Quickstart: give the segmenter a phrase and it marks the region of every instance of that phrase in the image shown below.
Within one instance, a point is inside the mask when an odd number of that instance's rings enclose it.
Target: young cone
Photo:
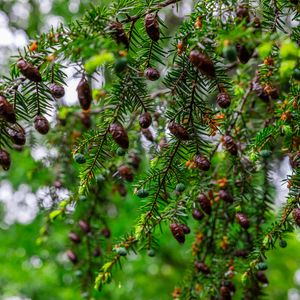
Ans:
[[[42,80],[41,74],[40,74],[39,70],[30,63],[27,62],[22,58],[18,61],[17,66],[22,74],[23,75],[28,79],[34,82],[41,82]]]
[[[189,135],[187,131],[184,127],[179,124],[175,122],[171,122],[170,124],[169,122],[168,128],[173,135],[179,139],[183,140],[187,140],[189,139]]]
[[[48,121],[44,116],[40,115],[37,115],[34,121],[34,126],[35,128],[39,133],[44,135],[47,134],[50,128],[49,122]]]
[[[215,70],[213,62],[206,54],[202,53],[197,50],[192,50],[190,53],[189,58],[191,62],[195,67],[199,69],[199,71],[208,77],[213,78],[215,77]]]

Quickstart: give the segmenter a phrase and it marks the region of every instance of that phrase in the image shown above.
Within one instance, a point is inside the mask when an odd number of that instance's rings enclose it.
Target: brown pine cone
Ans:
[[[160,35],[159,24],[157,20],[157,16],[154,14],[150,13],[146,15],[144,21],[145,28],[148,35],[151,39],[151,40],[155,41],[155,42],[159,40]]]
[[[41,82],[42,80],[41,74],[40,74],[39,70],[30,63],[27,62],[22,58],[18,61],[17,66],[22,74],[23,75],[28,79],[34,82]]]
[[[13,128],[15,129],[10,129],[8,130],[8,134],[9,134],[12,140],[15,145],[23,146],[26,142],[26,138],[24,129],[23,128],[17,129]]]
[[[141,127],[145,129],[146,128],[147,128],[151,125],[152,121],[152,118],[150,113],[148,112],[146,112],[142,114],[139,118],[139,123]]]
[[[62,98],[65,94],[65,92],[64,87],[58,84],[52,83],[51,85],[50,83],[49,89],[51,93],[51,94],[54,98],[58,99]]]
[[[78,261],[77,255],[71,250],[68,250],[67,252],[67,256],[70,261],[74,264],[76,264]]]
[[[294,208],[292,214],[294,220],[297,225],[300,226],[300,209],[298,208]]]
[[[117,42],[119,45],[119,43],[124,44],[127,49],[129,46],[129,41],[122,24],[123,23],[119,22],[115,21],[117,22],[112,22],[109,27],[113,32],[114,38]]]
[[[223,285],[222,285],[220,289],[220,300],[230,300],[232,299],[230,290],[227,286]]]
[[[203,219],[205,215],[198,209],[197,208],[193,209],[192,214],[192,215],[194,219],[199,221]]]
[[[37,115],[34,121],[34,126],[35,128],[39,133],[44,135],[47,134],[50,128],[49,122],[48,121],[44,116],[40,115]]]
[[[175,223],[171,223],[170,225],[170,229],[175,239],[180,243],[184,243],[185,241],[185,236],[184,231],[181,225],[182,224]]]
[[[106,238],[110,238],[111,234],[111,232],[109,228],[107,227],[103,228],[101,231],[102,235]]]
[[[258,271],[256,275],[257,280],[263,284],[268,284],[269,282],[264,272],[262,271]]]
[[[8,170],[10,168],[11,162],[10,156],[8,152],[2,149],[0,149],[0,164],[4,170]]]
[[[217,103],[221,108],[225,108],[224,109],[229,107],[231,103],[231,99],[229,94],[226,92],[220,92],[217,97]]]
[[[142,132],[143,135],[148,141],[153,142],[154,140],[154,138],[151,131],[147,128],[144,129],[143,127]]]
[[[210,215],[211,213],[211,205],[210,201],[206,196],[204,193],[200,193],[197,198],[197,200],[199,203],[201,208],[206,214]]]
[[[147,79],[151,81],[155,81],[159,79],[160,78],[160,74],[159,71],[154,68],[148,68],[144,71],[144,75],[146,78]]]
[[[80,117],[81,122],[84,127],[88,129],[90,128],[92,124],[90,114],[89,112],[82,111],[84,112],[81,112],[79,117]]]
[[[207,77],[214,78],[215,76],[215,70],[213,62],[206,54],[202,53],[197,50],[192,50],[190,53],[189,58],[193,65],[200,70],[200,72],[207,76]]]
[[[234,199],[233,198],[231,194],[225,190],[220,190],[219,193],[219,197],[226,202],[232,203]]]
[[[181,125],[177,123],[173,122],[171,122],[170,124],[169,122],[168,128],[173,135],[179,139],[183,140],[187,140],[189,139],[189,135],[186,129]]]
[[[189,227],[185,224],[180,224],[180,226],[181,226],[184,233],[185,234],[189,234],[191,231]]]
[[[250,21],[250,17],[248,8],[246,6],[242,5],[241,5],[237,7],[236,13],[237,17],[240,20],[238,21],[243,21],[244,19],[248,22]]]
[[[91,231],[91,228],[89,224],[87,224],[89,223],[83,220],[79,220],[79,226],[83,232],[88,233]]]
[[[81,239],[79,235],[73,232],[70,232],[68,236],[71,241],[76,244],[79,244],[81,241]]]
[[[12,104],[9,103],[5,97],[0,95],[0,117],[7,121],[7,122],[14,123],[16,122],[16,117],[14,109]]]
[[[225,136],[224,137],[224,145],[228,152],[233,155],[236,156],[238,152],[237,146],[235,142],[234,141],[231,136],[227,135]]]
[[[124,149],[128,149],[129,145],[129,142],[128,135],[123,126],[119,124],[115,123],[114,123],[110,125],[110,129],[109,129],[112,136],[112,137],[117,144]]]
[[[210,165],[211,165],[209,160],[204,156],[200,154],[195,156],[194,161],[196,165],[200,170],[204,171],[208,171],[210,169]]]
[[[249,228],[250,224],[249,220],[245,214],[241,213],[236,213],[236,216],[235,216],[238,223],[243,229],[247,230]]]
[[[119,167],[118,170],[120,176],[127,181],[132,182],[133,180],[133,174],[132,170],[129,166],[123,165]]]
[[[254,50],[247,49],[247,47],[243,45],[239,44],[236,45],[237,55],[239,59],[242,64],[246,64],[250,59],[251,58],[254,51]]]
[[[208,274],[210,273],[210,269],[209,268],[206,264],[200,261],[195,261],[195,266],[198,272],[200,272],[204,274]]]
[[[90,86],[88,82],[85,77],[82,77],[77,87],[77,93],[80,104],[83,110],[88,110],[91,104],[92,100],[92,94]]]
[[[138,169],[140,165],[141,159],[138,154],[134,153],[132,153],[129,155],[130,159],[131,159],[130,164],[134,169]]]

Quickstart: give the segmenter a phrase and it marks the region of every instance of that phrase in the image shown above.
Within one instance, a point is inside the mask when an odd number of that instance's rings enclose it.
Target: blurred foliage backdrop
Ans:
[[[52,168],[41,168],[42,162],[47,158],[39,155],[40,149],[28,149],[16,154],[11,160],[16,161],[8,173],[0,172],[1,186],[0,194],[1,200],[0,247],[0,299],[27,299],[40,300],[81,299],[78,279],[81,275],[80,271],[74,272],[72,264],[68,261],[65,255],[65,245],[69,243],[67,238],[70,228],[64,226],[58,221],[50,228],[50,234],[52,238],[41,244],[40,235],[44,225],[44,221],[47,211],[47,207],[40,198],[46,197],[43,188],[48,186],[53,180]],[[162,230],[160,250],[156,257],[152,258],[146,255],[129,255],[129,262],[117,276],[118,280],[105,287],[101,295],[101,299],[145,300],[170,299],[174,286],[181,281],[184,267],[189,261],[190,254],[184,247],[178,247],[175,239],[164,238],[164,234],[169,234],[167,230]],[[106,0],[42,0],[0,0],[0,16],[3,24],[8,24],[1,30],[23,31],[28,40],[52,25],[56,26],[60,22],[66,23],[80,16],[91,4],[110,2]],[[296,272],[300,264],[299,239],[292,238],[288,241],[288,247],[284,249],[279,248],[269,253],[269,268],[267,273],[272,288],[266,288],[266,299],[288,299],[288,294],[300,288],[300,271]],[[111,214],[111,229],[113,236],[117,236],[124,232],[124,226],[130,229],[136,217],[133,203],[133,199],[123,199],[116,197],[116,202],[122,201],[122,211],[117,211]],[[1,55],[16,54],[17,49],[8,45],[0,47]],[[25,189],[34,200],[26,199]],[[1,64],[8,66],[10,61],[2,60]],[[77,170],[74,162],[70,169]],[[239,299],[239,295],[235,295],[235,299]],[[6,72],[4,67],[1,71]]]

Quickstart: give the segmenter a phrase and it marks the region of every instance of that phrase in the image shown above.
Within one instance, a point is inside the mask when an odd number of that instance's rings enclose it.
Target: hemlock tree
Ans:
[[[57,150],[57,154],[48,159],[54,178],[49,192],[52,202],[40,232],[39,243],[46,242],[53,223],[59,218],[71,225],[69,250],[65,253],[80,274],[82,290],[89,300],[113,278],[115,268],[122,264],[128,264],[126,257],[132,253],[147,252],[150,257],[159,252],[160,230],[169,230],[168,238],[178,240],[178,247],[186,247],[191,259],[180,284],[172,293],[173,299],[230,299],[236,295],[245,299],[259,299],[268,280],[264,272],[267,268],[266,252],[276,247],[286,247],[285,235],[300,223],[299,192],[300,186],[300,132],[299,5],[297,0],[247,2],[225,1],[195,1],[191,13],[183,18],[176,17],[176,12],[183,10],[179,0],[155,1],[139,1],[121,0],[104,7],[92,7],[83,17],[67,26],[61,26],[39,36],[14,58],[9,76],[2,76],[0,83],[1,146],[0,163],[5,171],[18,161],[11,161],[11,152],[41,143]],[[123,208],[118,195],[132,201],[139,214],[131,230],[114,239],[112,245],[109,217],[113,213],[111,203]],[[287,176],[289,193],[277,217],[273,215],[274,187],[269,177],[271,168],[288,155],[293,174]],[[75,77],[80,79],[77,88],[79,106],[65,106],[61,100],[65,95],[66,68],[73,68]],[[62,186],[69,190],[70,197],[60,202],[58,195]],[[54,112],[57,120],[50,123],[46,116]],[[194,236],[192,244],[184,243],[188,234]],[[99,81],[103,83],[100,89],[92,87]],[[47,136],[41,140],[35,132]]]

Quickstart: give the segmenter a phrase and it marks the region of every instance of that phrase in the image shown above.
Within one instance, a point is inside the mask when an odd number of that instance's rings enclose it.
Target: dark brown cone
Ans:
[[[206,196],[204,193],[200,193],[197,198],[197,200],[199,203],[201,208],[206,214],[210,215],[211,213],[211,205],[210,201]]]
[[[234,199],[233,198],[231,194],[225,190],[220,190],[219,193],[219,197],[226,202],[232,203]]]
[[[0,117],[1,117],[7,121],[7,122],[14,123],[16,122],[16,117],[14,109],[12,104],[9,103],[5,97],[0,95]]]
[[[200,261],[195,261],[195,266],[198,272],[200,272],[204,274],[208,274],[210,273],[210,269],[209,268],[206,264]]]
[[[203,74],[209,77],[215,77],[215,70],[213,62],[208,56],[202,53],[197,50],[192,50],[190,53],[189,58],[193,65],[199,69]]]
[[[76,244],[79,244],[81,241],[80,236],[77,234],[73,232],[70,232],[68,236],[71,241]]]
[[[193,218],[196,220],[201,220],[203,219],[205,215],[198,209],[194,208],[196,209],[193,209],[192,214]]]
[[[126,187],[122,184],[119,184],[117,187],[118,193],[119,191],[120,196],[125,197],[127,195],[127,191]]]
[[[234,254],[236,257],[240,257],[245,258],[247,257],[249,253],[248,250],[243,249],[240,249],[236,250]]]
[[[40,115],[37,115],[34,121],[34,126],[35,128],[39,133],[44,135],[47,134],[50,128],[49,122],[48,121],[44,116]]]
[[[10,168],[11,162],[10,156],[8,152],[2,149],[0,149],[0,164],[4,170],[8,170]]]
[[[238,151],[237,146],[233,140],[231,136],[227,135],[225,136],[224,137],[224,143],[225,147],[229,153],[236,156]]]
[[[57,99],[62,98],[65,94],[65,92],[64,87],[58,84],[52,83],[54,84],[50,84],[49,88],[52,96]]]
[[[264,272],[262,271],[258,271],[256,275],[257,280],[263,284],[268,284],[269,281],[268,280]]]
[[[158,80],[160,77],[160,73],[154,68],[147,68],[144,72],[144,76],[149,80],[154,81]]]
[[[28,79],[34,82],[41,82],[42,80],[41,74],[40,74],[39,70],[30,63],[26,62],[24,59],[20,59],[17,64],[17,66],[20,70],[21,73]]]
[[[88,82],[85,77],[82,77],[77,87],[77,93],[80,104],[83,110],[88,110],[91,104],[92,100],[92,93]]]
[[[298,208],[294,208],[296,209],[293,209],[292,215],[295,222],[299,227],[300,225],[300,209]]]
[[[83,126],[88,129],[90,128],[92,124],[91,122],[90,113],[82,112],[80,115],[80,119]]]
[[[250,224],[250,223],[248,219],[245,214],[241,213],[236,213],[236,216],[235,216],[238,223],[243,229],[247,230],[249,228]]]
[[[226,286],[222,285],[224,286],[221,286],[220,291],[220,300],[230,300],[232,299],[230,289]]]
[[[146,129],[142,129],[142,133],[143,135],[148,141],[153,142],[154,140],[154,138],[151,131],[147,128]]]
[[[201,170],[204,171],[208,171],[210,169],[210,165],[211,165],[209,160],[204,156],[199,154],[195,156],[194,161],[195,162],[197,167]]]
[[[171,122],[170,124],[169,122],[168,128],[173,135],[179,139],[183,140],[187,140],[189,139],[189,135],[187,131],[184,127],[177,123],[173,122]]]
[[[122,23],[118,22],[112,22],[110,25],[110,29],[113,31],[114,37],[117,42],[117,43],[121,43],[125,45],[126,49],[127,48],[129,47],[129,41],[127,36],[124,30]]]
[[[103,228],[101,231],[102,235],[106,238],[110,238],[111,234],[111,232],[109,228],[107,227]]]
[[[125,180],[131,182],[133,181],[133,174],[132,170],[129,166],[123,165],[118,168],[119,175]]]
[[[217,103],[221,108],[225,108],[224,109],[229,107],[231,103],[231,99],[229,94],[225,92],[220,92],[217,97]]]
[[[151,39],[151,40],[155,41],[155,42],[159,40],[160,35],[159,24],[157,20],[157,18],[155,14],[150,13],[146,15],[144,21],[145,28],[148,35]]]
[[[185,235],[182,227],[181,224],[173,223],[170,224],[170,229],[174,237],[178,242],[182,244],[183,243],[185,242]]]
[[[83,220],[79,220],[79,226],[83,232],[88,233],[91,231],[90,225],[85,221]]]
[[[236,12],[237,18],[241,21],[245,19],[248,23],[250,20],[249,12],[248,7],[240,5],[242,6],[238,6]]]
[[[265,102],[269,102],[270,99],[268,94],[264,91],[264,89],[260,86],[256,91],[258,97]]]
[[[67,256],[70,261],[74,264],[76,264],[78,261],[77,255],[72,251],[70,250],[67,251]]]
[[[8,132],[12,140],[15,145],[23,146],[26,142],[26,137],[23,129],[18,129],[20,130],[14,129],[10,129]]]
[[[131,159],[130,164],[134,169],[138,169],[141,161],[141,158],[135,153],[133,153],[129,155],[130,159]]]
[[[43,116],[36,116],[36,117],[34,121],[34,128],[41,134],[47,134],[50,128],[50,126],[48,120]]]
[[[237,55],[239,59],[242,64],[246,64],[250,59],[251,58],[254,51],[249,49],[243,45],[239,44],[236,45]]]
[[[279,98],[279,90],[276,88],[275,87],[271,88],[268,92],[268,93],[271,97],[274,101],[275,100]]]
[[[152,121],[152,118],[150,113],[148,112],[146,112],[142,114],[139,118],[139,123],[141,127],[145,129],[146,128],[147,128],[151,125]]]
[[[112,136],[112,137],[117,144],[124,149],[128,149],[129,145],[129,141],[127,133],[121,124],[114,123],[110,125],[110,129],[109,129]]]
[[[101,255],[101,249],[99,247],[95,247],[97,248],[93,251],[93,256],[96,257],[102,256]]]
[[[184,233],[185,234],[189,234],[191,231],[189,227],[185,224],[180,224],[180,226],[181,226]]]

